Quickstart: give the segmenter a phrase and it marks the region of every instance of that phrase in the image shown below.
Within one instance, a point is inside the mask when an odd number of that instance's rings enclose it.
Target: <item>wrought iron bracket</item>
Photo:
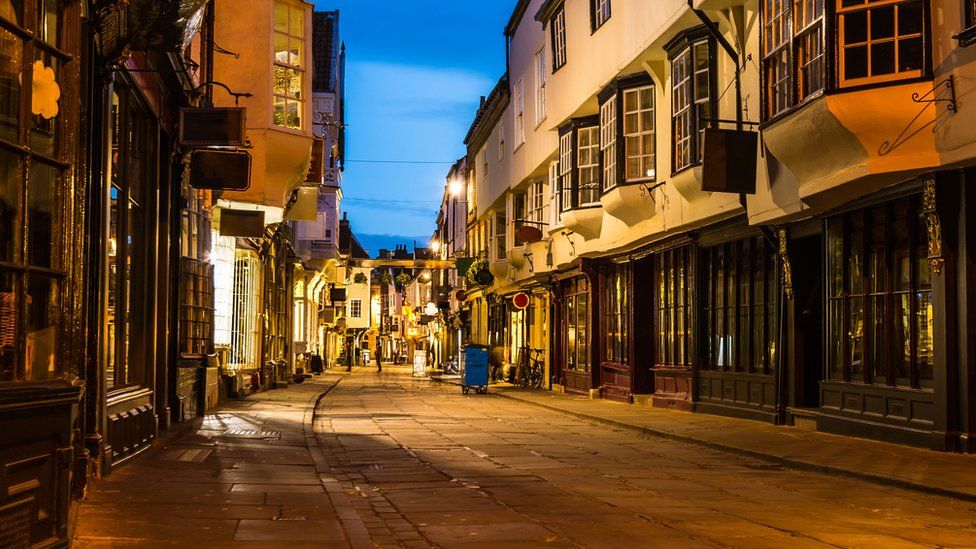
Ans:
[[[923,103],[927,104],[934,103],[946,103],[946,108],[949,112],[956,113],[957,111],[954,76],[950,75],[943,80],[939,82],[928,92],[922,95],[916,92],[912,94],[912,101],[916,103]],[[947,91],[947,96],[940,96],[938,92],[943,88]]]
[[[641,196],[647,198],[651,198],[651,192],[656,189],[666,184],[666,180],[652,185],[648,185],[647,183],[641,183],[638,187],[640,191]]]
[[[576,257],[576,249],[575,244],[570,237],[575,232],[567,229],[562,231],[561,234],[566,237],[567,240],[571,247],[570,257]]]
[[[523,256],[526,260],[528,265],[529,274],[533,274],[535,273],[533,261],[533,254],[528,252],[523,252]]]
[[[932,270],[937,275],[941,273],[944,263],[941,221],[937,211],[936,184],[934,176],[929,175],[923,183],[922,208],[921,214],[926,222],[928,242],[928,254],[927,259]]]
[[[885,140],[878,149],[879,156],[886,156],[929,126],[934,126],[938,120],[940,114],[936,113],[935,119],[921,124],[917,124],[930,105],[946,104],[946,111],[953,114],[957,113],[957,106],[955,92],[955,77],[951,75],[934,85],[932,89],[924,94],[913,93],[911,98],[914,103],[924,105],[921,109],[894,140]]]

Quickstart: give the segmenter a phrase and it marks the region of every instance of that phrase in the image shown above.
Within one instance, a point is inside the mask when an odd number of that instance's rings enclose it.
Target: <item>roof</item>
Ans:
[[[312,40],[313,54],[313,92],[336,93],[334,73],[336,69],[335,64],[339,57],[338,25],[339,21],[339,11],[313,12],[313,36]]]
[[[369,259],[368,253],[358,240],[352,230],[348,219],[344,217],[340,222],[339,233],[339,248],[341,253],[348,255],[352,258],[357,259]]]
[[[510,99],[509,78],[507,72],[499,80],[488,96],[481,104],[469,129],[464,140],[464,144],[477,149],[483,143],[491,129],[503,113]]]
[[[532,0],[518,0],[511,17],[505,28],[505,36],[513,37],[518,28],[531,1]]]

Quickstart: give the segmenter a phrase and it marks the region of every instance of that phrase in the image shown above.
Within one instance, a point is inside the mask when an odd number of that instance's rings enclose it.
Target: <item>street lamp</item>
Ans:
[[[430,246],[431,249],[435,254],[439,252],[441,248],[441,244],[438,240],[435,239],[430,241]]]
[[[461,193],[463,188],[462,183],[458,178],[452,178],[448,185],[448,190],[450,195],[455,198],[459,197]]]

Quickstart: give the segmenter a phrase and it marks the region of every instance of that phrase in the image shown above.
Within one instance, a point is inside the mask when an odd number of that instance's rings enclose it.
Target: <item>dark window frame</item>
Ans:
[[[592,339],[591,313],[593,305],[589,280],[584,274],[562,281],[562,305],[563,309],[562,322],[562,336],[564,340],[563,351],[563,364],[565,369],[577,372],[591,373],[592,369],[591,359]],[[574,336],[572,343],[569,337],[569,331],[571,327],[575,327]],[[583,337],[579,337],[581,325]]]
[[[654,290],[653,306],[654,346],[654,367],[683,370],[691,370],[696,360],[694,343],[695,339],[695,321],[694,306],[695,302],[696,248],[693,244],[684,244],[655,253],[652,258],[652,267]]]
[[[780,280],[775,246],[762,235],[716,245],[702,250],[702,267],[705,290],[702,301],[704,350],[701,369],[705,370],[767,375],[773,375],[778,331],[778,302],[780,298]]]
[[[701,135],[706,127],[714,127],[717,110],[717,57],[716,42],[704,24],[681,32],[664,45],[671,67],[670,100],[671,116],[671,172],[673,176],[684,171],[701,165],[703,145]],[[677,127],[679,118],[684,112],[675,112],[676,104],[675,97],[678,83],[675,76],[676,62],[686,54],[691,57],[690,74],[684,81],[689,82],[689,88],[691,127],[688,145],[691,155],[689,163],[682,163],[678,156],[679,142],[674,136],[678,136]],[[700,86],[695,75],[694,57],[697,46],[706,45],[708,57],[707,78],[708,93],[706,102],[700,103],[696,100]],[[698,105],[703,105],[708,119],[703,121]]]
[[[657,142],[658,130],[657,123],[658,107],[656,82],[646,73],[636,73],[615,79],[598,94],[598,102],[601,114],[599,121],[601,130],[600,157],[601,163],[602,193],[608,192],[619,186],[657,182]],[[643,177],[628,179],[627,174],[628,149],[625,128],[626,119],[625,102],[626,92],[649,88],[652,96],[653,152],[653,166],[655,175],[651,177]],[[607,183],[605,174],[606,157],[604,153],[603,114],[604,107],[612,100],[615,116],[614,128],[615,144],[614,158],[615,162],[614,181]]]
[[[68,161],[70,144],[63,137],[74,134],[75,120],[67,120],[64,96],[58,101],[62,112],[48,120],[32,113],[32,87],[21,82],[33,82],[33,64],[38,60],[56,70],[56,82],[63,88],[72,82],[73,64],[78,58],[60,49],[62,43],[71,43],[80,21],[67,21],[68,11],[59,3],[55,3],[55,36],[47,36],[42,3],[24,1],[14,6],[16,20],[0,19],[0,31],[8,46],[15,45],[18,57],[10,57],[21,66],[17,78],[16,98],[12,96],[10,117],[3,122],[10,134],[0,137],[0,150],[11,162],[16,174],[11,186],[14,196],[10,211],[2,212],[10,222],[8,228],[0,227],[0,234],[6,231],[11,253],[0,256],[0,280],[6,289],[0,292],[0,321],[0,385],[41,382],[65,378],[69,365],[62,361],[65,348],[61,323],[61,298],[68,276],[65,253],[59,252],[70,245],[62,239],[67,220],[65,208],[70,199],[63,182],[70,168]],[[53,337],[50,350],[54,369],[44,369],[42,377],[27,361],[27,347],[31,334],[43,331]],[[46,170],[50,173],[46,195],[36,192],[40,189],[37,174]],[[34,193],[47,202],[49,212],[31,206]],[[32,292],[41,290],[44,302],[34,302]],[[46,223],[47,231],[39,229]],[[41,136],[35,143],[34,134]],[[35,340],[35,353],[39,346]]]
[[[612,0],[589,0],[590,10],[591,34],[595,33],[598,30],[610,20],[612,16]],[[601,19],[601,5],[606,5],[606,17]]]
[[[603,163],[599,143],[599,116],[595,115],[571,120],[559,128],[559,196],[560,200],[559,211],[563,213],[573,210],[584,208],[598,207],[602,184],[602,175]],[[591,131],[596,130],[597,135],[596,148],[597,162],[596,167],[597,179],[591,182],[587,182],[588,188],[594,190],[593,201],[582,203],[581,198],[584,189],[581,188],[579,158],[579,134],[581,130]],[[569,145],[568,155],[562,148],[567,137]],[[569,159],[569,166],[564,165],[567,155]]]
[[[560,5],[552,14],[549,19],[550,34],[550,42],[552,54],[552,73],[554,74],[568,63],[568,48],[565,9],[565,5]],[[563,46],[561,50],[557,47],[560,37]],[[557,32],[561,31],[561,37],[557,36]],[[557,22],[559,23],[559,30],[557,31]]]
[[[601,293],[600,313],[601,319],[602,344],[600,348],[601,362],[627,366],[632,364],[633,338],[633,292],[634,288],[632,263],[622,262],[602,266],[600,270],[601,281],[600,285]]]
[[[824,220],[826,283],[825,288],[827,331],[826,380],[929,391],[934,389],[934,337],[929,333],[928,361],[924,372],[920,362],[921,304],[933,305],[932,277],[927,259],[927,233],[920,212],[920,195],[915,195],[829,217]],[[908,339],[900,342],[903,351],[907,342],[909,353],[908,376],[898,375],[897,362],[899,345],[896,320],[900,298],[903,312],[904,297],[908,299]],[[909,272],[907,286],[897,288],[896,259],[907,261]],[[903,227],[907,233],[907,246],[894,233]],[[925,319],[926,330],[932,332],[931,319]],[[898,215],[899,208],[904,208],[904,218]],[[872,265],[881,268],[872,272]]]

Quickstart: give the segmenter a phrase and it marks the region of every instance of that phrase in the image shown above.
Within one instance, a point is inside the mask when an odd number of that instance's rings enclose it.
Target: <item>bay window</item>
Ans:
[[[530,183],[528,189],[528,220],[535,224],[540,230],[544,230],[547,223],[546,182],[539,180]]]
[[[672,148],[672,172],[678,172],[701,162],[704,132],[714,114],[714,65],[715,59],[713,42],[708,38],[703,38],[708,32],[701,26],[679,35],[666,46],[672,66],[672,129],[673,133]]]
[[[559,149],[559,166],[561,197],[561,212],[577,208],[599,205],[601,186],[600,132],[599,117],[592,116],[572,120],[560,128]]]
[[[926,227],[919,213],[919,196],[914,196],[885,204],[844,214],[827,220],[828,332],[828,378],[832,380],[930,390],[933,385],[934,337],[931,271],[927,261]]]
[[[762,236],[719,245],[705,250],[703,265],[706,286],[704,309],[704,319],[706,356],[702,367],[709,370],[726,371],[771,375],[776,357],[776,341],[778,330],[777,301],[779,297],[779,288],[775,248]]]
[[[600,123],[601,157],[603,173],[603,190],[608,190],[620,184],[653,181],[656,177],[655,88],[651,79],[645,72],[617,78],[597,95],[600,103]]]
[[[841,87],[919,77],[926,68],[926,27],[925,6],[923,0],[837,0],[837,14],[839,73],[839,82]]]
[[[824,47],[825,0],[764,0],[762,8],[762,65],[765,84],[764,95],[764,118],[769,119],[789,109],[816,93],[824,89],[826,82]]]
[[[274,100],[273,121],[275,125],[286,128],[299,130],[303,128],[302,114],[306,99],[304,94],[305,68],[307,61],[304,57],[304,21],[305,11],[299,7],[283,1],[277,1],[274,5],[274,48],[273,89]]]
[[[549,164],[548,173],[549,201],[549,227],[560,227],[561,198],[560,175],[560,162],[554,161]]]
[[[600,106],[600,126],[601,152],[603,167],[603,189],[607,190],[615,186],[618,180],[617,175],[617,95],[613,95],[609,100]]]

